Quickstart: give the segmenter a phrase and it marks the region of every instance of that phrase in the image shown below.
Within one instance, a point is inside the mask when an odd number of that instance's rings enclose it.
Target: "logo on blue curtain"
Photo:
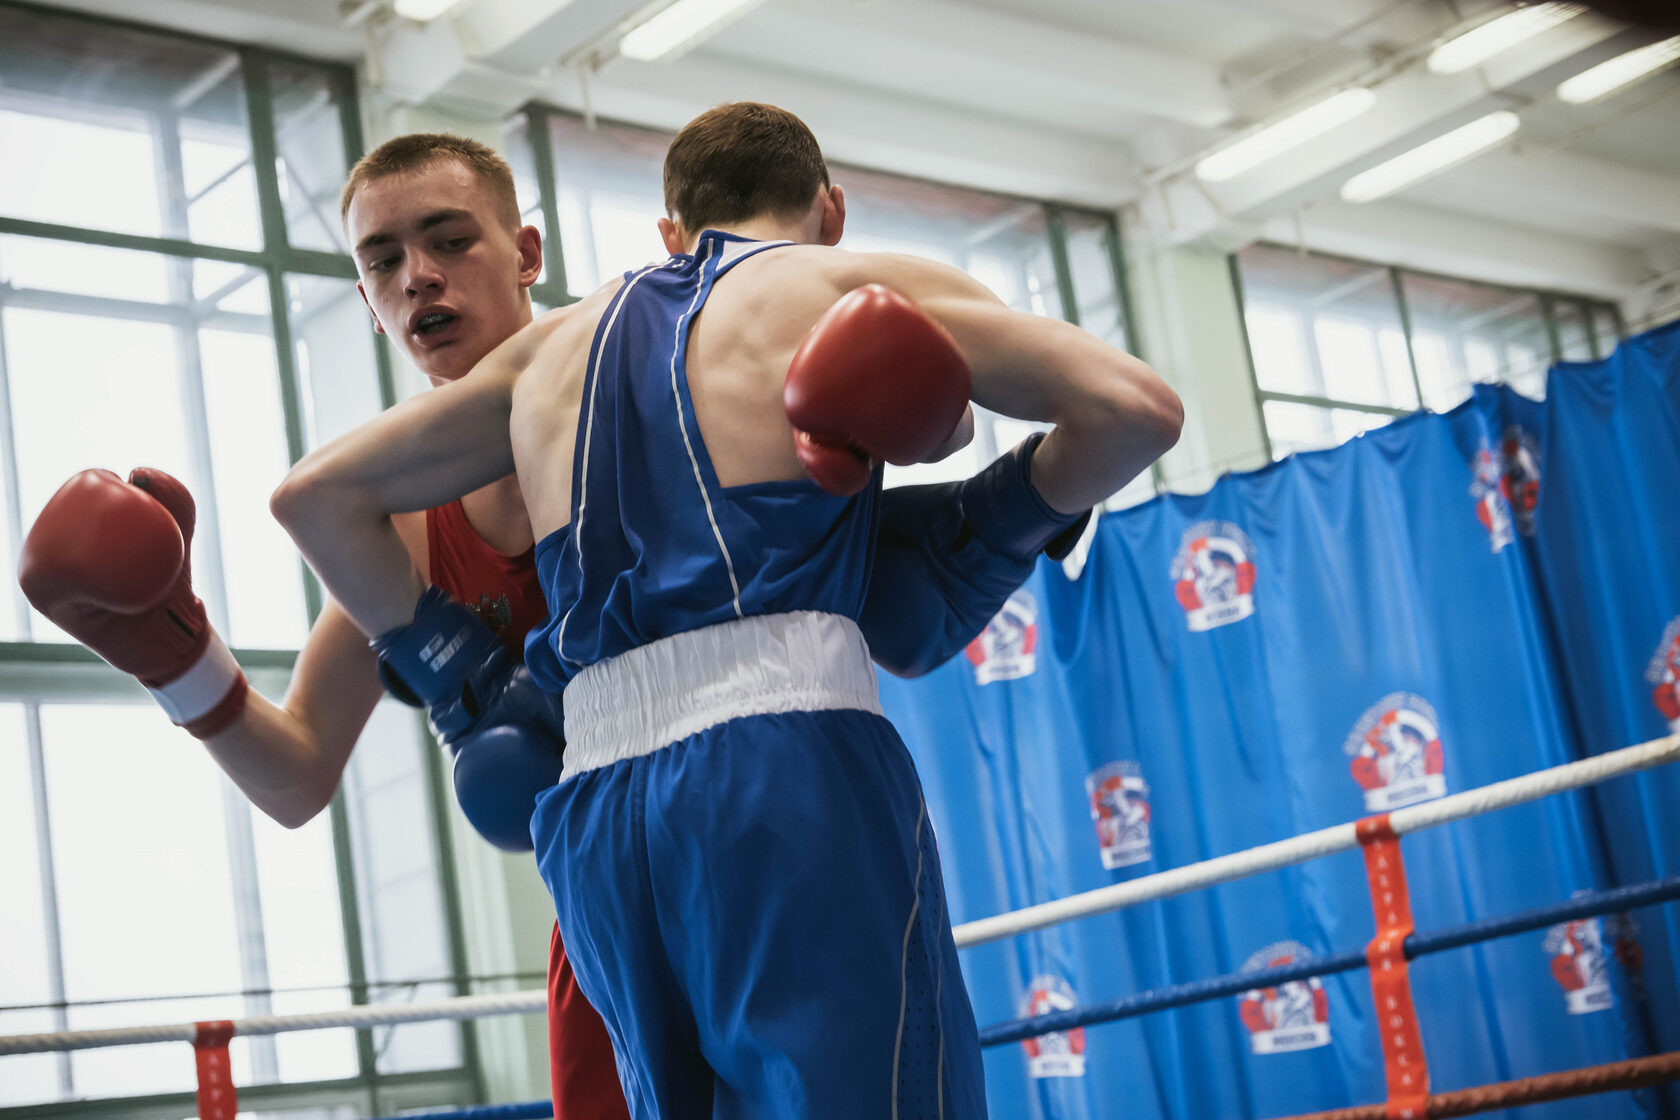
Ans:
[[[1680,733],[1680,617],[1675,617],[1664,629],[1660,643],[1647,668],[1646,679],[1653,686],[1652,699],[1674,732]]]
[[[1086,776],[1085,783],[1104,868],[1113,870],[1149,861],[1152,855],[1150,832],[1151,808],[1148,798],[1149,791],[1136,761],[1124,760],[1106,764]]]
[[[1343,749],[1350,758],[1350,773],[1363,792],[1367,813],[1379,813],[1445,795],[1444,753],[1438,732],[1439,722],[1434,709],[1421,697],[1408,693],[1398,692],[1389,694],[1366,711],[1347,738]]]
[[[1185,610],[1189,631],[1205,631],[1241,620],[1253,613],[1253,591],[1256,580],[1252,543],[1239,527],[1227,521],[1204,521],[1191,526],[1185,533],[1170,568],[1178,604]]]
[[[1083,1077],[1085,1072],[1086,1034],[1081,1026],[1068,1031],[1051,1033],[1023,1040],[1022,1045],[1027,1057],[1030,1076],[1034,1078],[1069,1077]],[[1069,984],[1059,976],[1045,974],[1033,978],[1018,1006],[1018,1015],[1023,1018],[1072,1009],[1077,1006],[1073,991]]]
[[[1036,598],[1022,588],[1013,593],[979,636],[968,644],[964,652],[973,667],[978,685],[1022,678],[1035,673],[1038,636]]]
[[[1504,493],[1519,530],[1524,536],[1533,536],[1535,531],[1535,518],[1540,496],[1541,476],[1539,444],[1534,436],[1519,426],[1512,425],[1503,432],[1502,446]]]
[[[1543,942],[1544,951],[1549,955],[1552,976],[1564,992],[1568,1014],[1578,1015],[1607,1010],[1613,1006],[1614,1000],[1611,988],[1601,920],[1595,917],[1559,924],[1549,929]]]
[[[1472,482],[1468,492],[1475,501],[1475,515],[1489,535],[1492,552],[1497,553],[1512,542],[1514,538],[1503,455],[1484,444],[1472,459]]]
[[[1270,1055],[1326,1046],[1330,1043],[1328,994],[1318,977],[1285,982],[1277,986],[1251,989],[1240,997],[1238,1004],[1241,1021],[1249,1033],[1253,1054]],[[1267,946],[1251,955],[1240,970],[1245,973],[1311,960],[1313,953],[1295,940],[1286,940]]]

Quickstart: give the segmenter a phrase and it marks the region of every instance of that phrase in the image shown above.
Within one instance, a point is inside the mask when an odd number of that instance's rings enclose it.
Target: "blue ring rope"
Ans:
[[[396,1117],[388,1117],[384,1120],[550,1120],[554,1115],[552,1102],[544,1100],[524,1103],[471,1107],[421,1113],[406,1113]]]
[[[1103,1003],[995,1024],[980,1031],[981,1046],[990,1047],[1026,1038],[1165,1010],[1283,983],[1354,970],[1367,964],[1362,949],[1265,969],[1163,987]],[[1583,894],[1563,903],[1432,932],[1411,934],[1402,945],[1408,959],[1586,917],[1680,899],[1680,875],[1643,884]],[[553,1116],[551,1101],[534,1102],[407,1114],[387,1120],[547,1120]]]
[[[1317,976],[1324,976],[1364,967],[1367,962],[1363,949],[1270,968],[1158,988],[1111,1001],[993,1024],[979,1031],[982,1048],[1037,1036],[1140,1015]],[[1583,894],[1563,903],[1432,932],[1411,934],[1402,945],[1408,959],[1581,918],[1680,899],[1680,875],[1639,885]]]

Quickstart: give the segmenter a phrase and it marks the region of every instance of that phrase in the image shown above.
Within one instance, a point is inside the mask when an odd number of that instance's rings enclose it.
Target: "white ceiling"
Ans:
[[[1680,70],[1656,78],[1595,106],[1567,107],[1552,92],[1559,80],[1655,36],[1583,15],[1465,75],[1430,75],[1419,61],[1433,41],[1506,5],[1492,0],[770,0],[674,63],[640,63],[614,57],[612,28],[645,7],[647,0],[469,0],[428,29],[376,18],[373,33],[346,26],[339,0],[60,0],[62,5],[325,57],[375,60],[367,74],[395,96],[435,98],[459,110],[493,116],[534,95],[564,107],[584,107],[584,76],[568,57],[587,47],[606,56],[587,76],[589,106],[604,117],[674,128],[711,104],[732,99],[772,100],[805,116],[834,160],[1077,204],[1132,210],[1134,235],[1159,244],[1206,238],[1232,245],[1265,233],[1331,248],[1376,250],[1423,267],[1453,263],[1540,281],[1549,259],[1559,286],[1619,297],[1680,262]],[[1229,183],[1202,185],[1187,172],[1196,157],[1224,139],[1352,81],[1376,82],[1379,105],[1365,117]],[[1516,142],[1383,201],[1358,208],[1338,201],[1337,190],[1348,176],[1493,108],[1514,108],[1524,120]]]

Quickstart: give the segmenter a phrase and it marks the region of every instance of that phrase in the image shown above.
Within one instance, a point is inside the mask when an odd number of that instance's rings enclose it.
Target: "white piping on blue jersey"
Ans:
[[[686,449],[705,507],[708,520],[725,562],[733,593],[733,605],[737,618],[744,618],[739,596],[740,590],[730,554],[715,517],[712,505],[686,424],[682,400],[677,381],[677,356],[681,351],[685,330],[706,288],[706,266],[710,261],[713,242],[707,242],[705,259],[700,262],[696,291],[689,307],[678,319],[670,364],[671,384],[680,428]]]
[[[555,652],[564,660],[573,664],[580,663],[565,656],[563,650],[564,634],[570,615],[582,597],[583,566],[581,524],[588,499],[587,479],[590,457],[589,453],[595,415],[594,408],[602,358],[607,349],[611,331],[628,297],[630,290],[646,275],[665,265],[661,263],[646,266],[629,280],[618,296],[596,352],[594,367],[590,373],[588,415],[585,427],[582,476],[579,482],[579,500],[572,526],[572,538],[577,548],[580,594],[563,616],[554,643]]]
[[[924,800],[920,803],[915,833],[918,855],[916,873],[912,882],[913,902],[904,935],[901,957],[901,1002],[895,1041],[891,1082],[892,1103],[891,1114],[892,1120],[897,1120],[899,1112],[899,1071],[907,1000],[909,944],[919,910],[923,857],[920,836],[926,813],[926,805]],[[941,1026],[940,1060],[942,1065],[936,1076],[941,1086],[939,1097],[939,1114],[942,1118],[942,1085],[943,1077],[942,1062],[943,1040]]]

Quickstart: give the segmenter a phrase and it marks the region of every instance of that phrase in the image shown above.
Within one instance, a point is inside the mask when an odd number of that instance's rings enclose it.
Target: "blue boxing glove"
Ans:
[[[413,622],[380,635],[370,643],[378,655],[381,678],[392,694],[409,705],[426,707],[433,733],[451,754],[456,797],[471,824],[488,842],[505,851],[531,851],[529,824],[538,794],[559,780],[564,746],[561,697],[543,690],[475,614],[434,586],[427,589],[417,604]]]
[[[1057,561],[1067,555],[1083,531],[1092,513],[1062,514],[1050,507],[1030,482],[1031,457],[1045,436],[1036,432],[978,474],[962,482],[901,487],[884,491],[872,577],[858,622],[877,664],[903,678],[924,675],[959,652],[978,634],[1033,571],[1040,552]]]

